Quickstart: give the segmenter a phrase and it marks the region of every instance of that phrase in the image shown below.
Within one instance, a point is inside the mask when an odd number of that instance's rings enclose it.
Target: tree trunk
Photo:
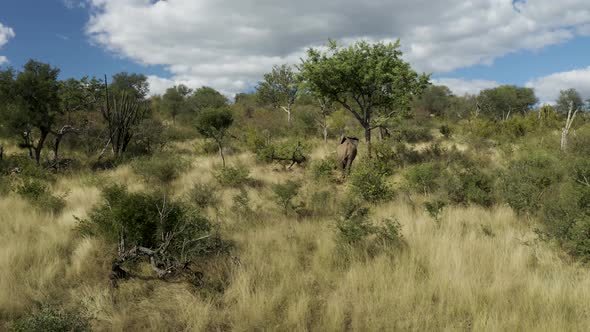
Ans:
[[[324,125],[323,128],[323,138],[325,143],[327,143],[328,137],[328,130],[327,125]]]
[[[562,151],[565,151],[567,147],[567,142],[570,129],[577,114],[578,110],[579,109],[574,109],[573,101],[570,105],[570,109],[569,109],[565,125],[562,129],[561,141],[561,145],[560,147]]]
[[[49,130],[42,129],[40,137],[38,142],[35,148],[35,159],[37,163],[37,165],[40,165],[41,153],[44,146],[44,143],[49,133]]]
[[[365,138],[367,145],[367,156],[370,160],[371,156],[371,129],[369,124],[368,124],[366,125],[365,126]]]
[[[226,165],[222,147],[221,142],[218,141],[217,144],[218,144],[219,152],[220,155],[222,160],[222,165],[224,169]]]

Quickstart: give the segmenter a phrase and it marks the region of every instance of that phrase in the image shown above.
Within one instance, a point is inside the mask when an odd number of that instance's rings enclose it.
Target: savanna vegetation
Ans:
[[[331,42],[321,50],[311,49],[299,65],[275,65],[252,93],[240,93],[231,100],[211,87],[174,86],[160,96],[150,96],[146,76],[122,72],[109,78],[60,79],[59,69],[33,59],[22,68],[0,70],[0,331],[267,331],[511,330],[584,331],[590,327],[590,120],[587,103],[576,90],[564,89],[553,105],[540,105],[532,89],[504,85],[475,95],[455,96],[447,87],[430,84],[428,75],[416,73],[402,57],[398,44],[360,42],[346,47]],[[343,136],[361,138],[350,172],[340,170],[336,149]]]

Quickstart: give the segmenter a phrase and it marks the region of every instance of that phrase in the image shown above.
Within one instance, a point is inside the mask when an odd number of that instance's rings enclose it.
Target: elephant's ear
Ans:
[[[342,136],[341,139],[340,144],[343,144],[347,139],[347,137],[346,136]]]
[[[349,138],[349,139],[355,147],[359,147],[358,146],[360,140],[357,138]]]

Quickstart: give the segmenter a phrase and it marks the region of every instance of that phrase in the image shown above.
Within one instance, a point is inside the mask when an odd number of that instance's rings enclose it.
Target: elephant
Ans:
[[[337,155],[340,169],[344,171],[350,172],[351,166],[357,154],[357,148],[359,143],[359,139],[354,137],[346,137],[342,136],[341,143],[337,148]]]

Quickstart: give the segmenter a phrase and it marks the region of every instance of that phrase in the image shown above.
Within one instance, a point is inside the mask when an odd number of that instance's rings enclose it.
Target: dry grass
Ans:
[[[361,254],[347,264],[343,264],[335,236],[334,218],[309,218],[297,221],[283,216],[272,202],[268,185],[295,177],[304,178],[303,170],[284,172],[272,167],[256,165],[251,155],[241,154],[228,157],[228,163],[245,165],[264,186],[247,189],[261,219],[251,221],[239,220],[228,210],[236,190],[228,189],[221,193],[223,203],[215,217],[221,219],[223,236],[234,241],[239,264],[203,272],[232,271],[223,291],[204,291],[185,284],[166,283],[155,280],[134,280],[121,283],[120,288],[112,293],[106,281],[111,251],[99,239],[81,239],[75,236],[73,215],[84,216],[99,199],[99,190],[84,175],[59,181],[54,188],[57,192],[69,191],[67,208],[60,216],[39,213],[17,197],[0,197],[0,323],[1,330],[9,320],[19,317],[34,302],[51,302],[82,307],[92,318],[92,327],[99,331],[112,331],[295,330],[335,331],[346,330],[369,331],[392,330],[521,330],[562,331],[587,330],[590,325],[590,275],[587,269],[560,257],[549,243],[537,241],[531,226],[520,220],[506,207],[498,207],[488,210],[471,207],[454,207],[446,209],[439,225],[421,211],[400,200],[373,207],[373,219],[393,217],[400,221],[408,246],[406,250],[391,249],[372,257]],[[193,183],[213,181],[211,173],[220,165],[216,156],[195,158],[191,169],[171,185],[179,197],[190,189]],[[122,181],[137,190],[146,189],[128,166],[103,174],[108,179]],[[331,152],[322,147],[313,155],[324,156]],[[306,183],[303,191],[313,191],[317,184]],[[333,190],[344,191],[343,185]]]

